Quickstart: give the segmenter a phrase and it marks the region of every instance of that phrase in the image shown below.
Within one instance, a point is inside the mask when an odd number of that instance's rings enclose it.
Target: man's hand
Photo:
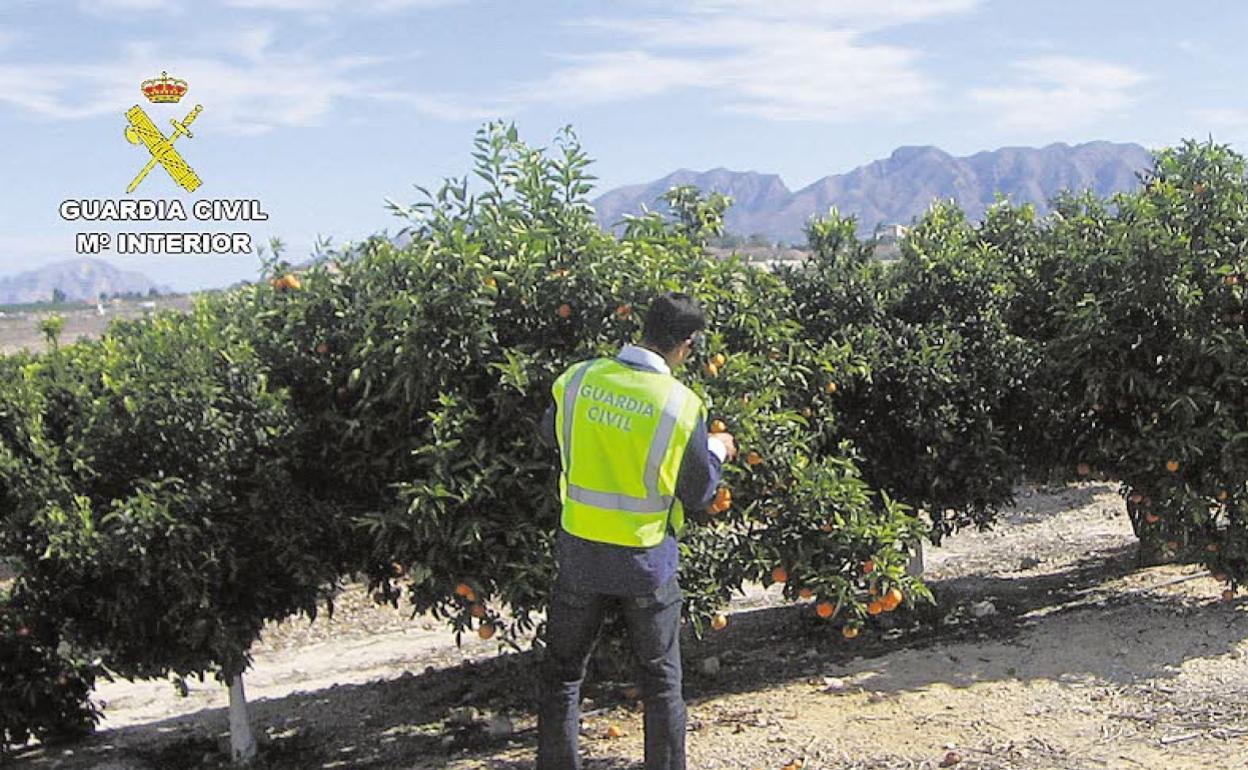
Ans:
[[[713,441],[718,441],[724,448],[728,456],[728,460],[734,460],[738,454],[735,440],[732,434],[726,432],[710,433],[708,438]]]

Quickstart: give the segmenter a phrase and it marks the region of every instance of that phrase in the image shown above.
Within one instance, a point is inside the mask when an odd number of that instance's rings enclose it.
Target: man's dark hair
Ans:
[[[695,299],[688,294],[669,292],[656,297],[649,306],[644,323],[643,341],[661,353],[667,353],[697,332],[703,330],[706,326],[705,314]]]

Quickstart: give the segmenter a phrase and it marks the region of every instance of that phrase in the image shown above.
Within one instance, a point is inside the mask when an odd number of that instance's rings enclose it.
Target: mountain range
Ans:
[[[706,192],[717,191],[731,196],[734,201],[725,218],[725,231],[739,235],[760,234],[774,241],[804,243],[804,225],[812,215],[826,213],[833,205],[843,215],[856,216],[860,233],[868,234],[881,224],[909,224],[937,199],[954,199],[973,220],[980,219],[999,194],[1016,204],[1034,204],[1041,215],[1048,211],[1048,201],[1061,190],[1091,190],[1100,197],[1135,188],[1139,182],[1137,173],[1152,166],[1152,155],[1137,144],[1096,141],[1073,146],[1059,143],[1040,148],[1009,147],[958,158],[932,146],[900,147],[889,156],[843,174],[829,175],[792,192],[778,175],[718,168],[703,172],[681,169],[653,182],[611,189],[592,202],[603,226],[614,226],[627,214],[641,213],[643,204],[651,210],[664,210],[658,198],[675,185],[693,185]]]
[[[16,304],[51,301],[57,288],[64,293],[67,300],[95,302],[101,295],[147,294],[154,289],[159,294],[171,293],[172,289],[156,284],[141,273],[123,270],[99,259],[82,258],[49,264],[39,268],[0,279],[0,304]]]

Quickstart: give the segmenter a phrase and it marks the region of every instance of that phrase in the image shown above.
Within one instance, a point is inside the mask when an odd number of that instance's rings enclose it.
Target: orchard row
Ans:
[[[408,223],[403,241],[380,237],[328,254],[297,274],[274,260],[268,282],[201,298],[192,312],[114,324],[102,339],[52,345],[48,352],[0,358],[0,556],[19,573],[0,603],[0,742],[8,746],[90,727],[94,714],[86,695],[101,668],[129,676],[241,675],[264,623],[326,607],[341,582],[364,574],[378,598],[444,617],[455,632],[517,641],[535,633],[554,572],[558,458],[535,438],[554,378],[572,362],[613,353],[638,335],[647,299],[667,290],[692,291],[710,315],[705,358],[681,373],[742,448],[710,510],[695,517],[681,545],[687,616],[698,630],[726,622],[717,610],[747,582],[783,583],[785,594],[849,639],[872,627],[872,617],[931,597],[905,569],[916,543],[971,525],[990,526],[1020,479],[1098,476],[1121,481],[1128,514],[1152,558],[1196,554],[1233,582],[1248,574],[1244,519],[1248,495],[1248,337],[1244,328],[1248,200],[1243,160],[1223,146],[1191,143],[1160,153],[1138,192],[1107,199],[1060,197],[1047,217],[1002,202],[973,224],[952,204],[936,203],[908,234],[897,262],[878,262],[852,222],[832,213],[809,224],[809,258],[803,266],[769,271],[706,256],[705,241],[721,233],[726,197],[678,187],[665,196],[665,211],[629,218],[616,234],[599,228],[589,205],[588,159],[569,133],[547,150],[528,147],[507,126],[491,125],[477,135],[473,180],[452,180],[414,205],[393,207]]]

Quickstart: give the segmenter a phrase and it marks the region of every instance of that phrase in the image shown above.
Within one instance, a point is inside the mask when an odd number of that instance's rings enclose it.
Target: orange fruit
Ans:
[[[717,366],[722,368],[726,363],[726,356],[722,353],[717,353],[711,358],[711,362]]]
[[[292,273],[273,279],[269,282],[276,290],[283,291],[289,289],[297,289],[301,288],[301,283],[297,276]]]
[[[881,600],[881,604],[886,612],[894,611],[902,602],[904,598],[903,593],[898,588],[894,587],[889,589]]]
[[[753,466],[763,463],[763,457],[756,451],[750,451],[747,456],[746,461],[748,465]]]
[[[1224,284],[1232,286],[1237,285],[1239,281],[1238,275],[1233,274],[1229,274],[1224,277]]]
[[[622,317],[628,317],[632,314],[632,309],[630,305],[626,304],[620,304],[616,310],[616,314]]]
[[[869,574],[873,572],[875,568],[875,563],[871,560],[867,560],[863,565],[863,574]]]
[[[873,615],[880,615],[884,610],[882,602],[878,600],[868,603],[867,610],[868,614]]]
[[[1129,500],[1134,504],[1138,504],[1143,501],[1144,497],[1141,493],[1136,492],[1130,495]]]
[[[1145,515],[1145,521],[1150,524],[1154,524],[1160,521],[1160,516],[1153,513],[1149,513]]]
[[[716,419],[712,421],[709,427],[709,433],[723,433],[727,431],[727,425],[721,420]]]
[[[478,631],[478,636],[483,640],[488,640],[494,636],[497,628],[491,623],[486,623],[481,625]]]
[[[704,370],[707,375],[711,377],[717,377],[719,372],[719,368],[714,362],[709,362],[705,365]]]
[[[1169,472],[1174,473],[1178,472],[1180,465],[1179,461],[1174,459],[1170,459],[1166,464],[1166,468]]]
[[[459,582],[455,588],[455,594],[460,597],[465,599],[470,602],[475,601],[475,592],[466,582]]]
[[[859,634],[859,629],[854,626],[845,626],[842,631],[843,637],[847,639],[855,639]]]
[[[830,533],[834,531],[834,526],[831,522],[827,522],[820,526],[820,530],[826,533]]]
[[[1089,464],[1082,462],[1078,464],[1076,469],[1079,476],[1088,476],[1091,472],[1091,468]]]
[[[474,618],[483,619],[488,615],[486,607],[482,604],[478,603],[473,603],[470,607],[470,613]]]
[[[557,310],[557,314],[560,318],[567,319],[571,317],[572,313],[572,308],[569,304],[565,303],[560,305]]]
[[[823,619],[829,619],[835,614],[836,608],[830,601],[821,601],[816,606],[816,612],[817,616]]]
[[[495,278],[491,276],[487,276],[483,282],[486,287],[490,288],[494,288],[497,286],[497,282]]]
[[[838,389],[837,383],[833,381],[834,382],[828,382],[825,387],[825,392],[830,395],[832,395],[836,393]]]
[[[799,598],[804,599],[809,599],[813,597],[813,591],[809,588],[804,587],[799,590]]]
[[[606,737],[610,739],[616,739],[621,738],[624,734],[622,729],[617,724],[610,724],[606,730]]]
[[[771,572],[771,577],[774,583],[785,583],[788,577],[786,569],[782,566],[776,566]]]
[[[329,347],[326,343],[322,342],[316,346],[315,351],[318,355],[323,355],[329,352]]]
[[[722,630],[728,625],[728,620],[725,615],[721,613],[714,616],[711,621],[711,627],[717,631]]]

